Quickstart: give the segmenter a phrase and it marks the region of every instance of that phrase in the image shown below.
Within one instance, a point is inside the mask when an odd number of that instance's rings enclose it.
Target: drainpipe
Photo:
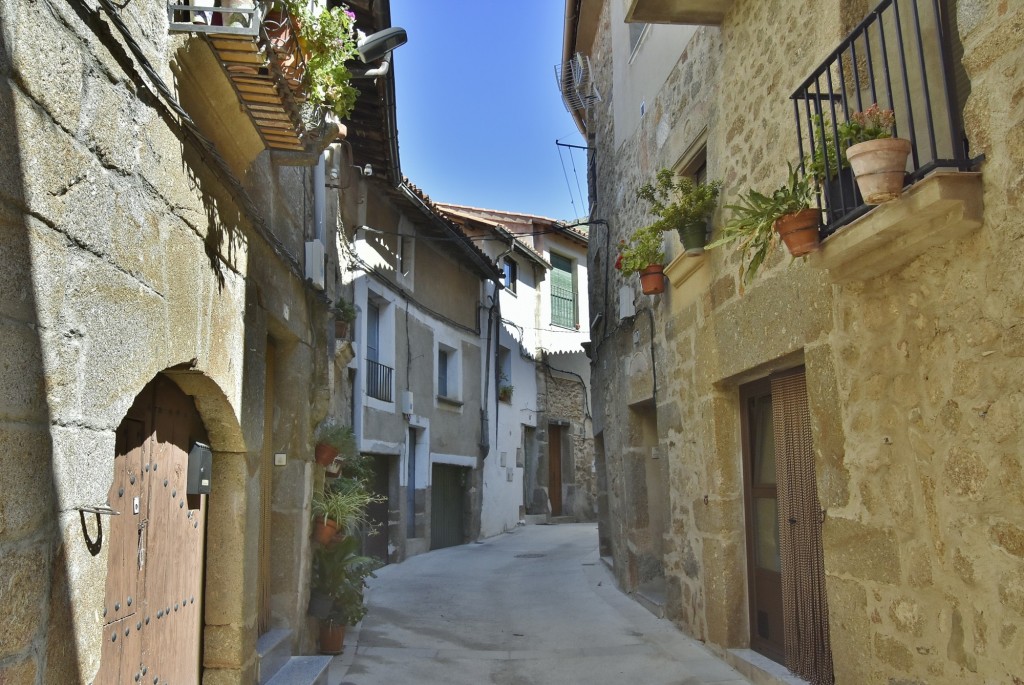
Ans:
[[[326,200],[325,196],[326,178],[326,151],[321,153],[316,164],[313,169],[313,207],[314,237],[326,246],[325,230]]]
[[[489,297],[492,303],[488,309],[487,338],[485,353],[485,367],[483,400],[481,404],[481,417],[479,446],[485,459],[490,446],[488,409],[490,400],[491,360],[491,348],[496,312],[498,305],[498,283],[492,279],[486,284],[490,291]]]

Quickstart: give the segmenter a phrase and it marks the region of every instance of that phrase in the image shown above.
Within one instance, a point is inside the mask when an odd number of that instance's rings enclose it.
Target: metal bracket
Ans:
[[[78,511],[85,513],[91,513],[99,515],[103,515],[116,516],[121,514],[105,503],[104,505],[87,506],[77,507]]]

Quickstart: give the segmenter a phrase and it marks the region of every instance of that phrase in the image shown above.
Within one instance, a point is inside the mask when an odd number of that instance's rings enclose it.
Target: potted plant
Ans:
[[[663,264],[665,256],[662,246],[662,232],[652,224],[634,232],[628,240],[620,241],[619,248],[620,252],[615,264],[615,268],[627,274],[635,272],[640,275],[642,291],[646,294],[656,294],[664,292]]]
[[[804,166],[807,173],[816,180],[823,192],[825,204],[829,212],[830,220],[834,220],[858,204],[855,194],[855,185],[852,171],[844,153],[849,143],[843,123],[834,125],[830,119],[818,113],[812,117],[812,132],[813,140],[812,153],[804,159]]]
[[[793,256],[802,256],[818,249],[819,244],[818,233],[820,222],[820,212],[810,207],[813,196],[813,190],[809,178],[790,165],[787,183],[768,195],[752,190],[740,195],[738,204],[725,206],[732,212],[732,218],[723,228],[720,238],[707,247],[712,248],[738,241],[741,251],[740,275],[743,282],[749,283],[776,241],[776,235],[780,236]]]
[[[338,339],[344,339],[347,337],[350,324],[356,319],[356,311],[354,305],[339,295],[338,299],[333,308],[335,324],[335,337]]]
[[[893,137],[895,118],[893,110],[880,108],[877,104],[873,104],[865,111],[852,113],[850,120],[842,125],[844,138],[850,143],[846,150],[846,156],[852,168],[861,194],[866,204],[880,204],[901,197],[905,179],[907,160],[912,148],[909,140]]]
[[[507,376],[503,373],[499,374],[498,397],[499,400],[506,403],[510,402],[514,391],[514,386],[510,384]]]
[[[355,453],[355,436],[351,427],[338,424],[329,419],[321,425],[316,434],[315,459],[317,464],[326,467],[331,466],[339,455],[345,458]]]
[[[659,219],[651,226],[660,232],[675,230],[679,236],[686,254],[690,256],[699,256],[703,254],[709,231],[709,221],[716,207],[721,184],[720,180],[702,183],[685,176],[677,178],[674,173],[666,168],[658,172],[655,184],[645,184],[637,192],[638,197],[646,201]]]
[[[370,494],[362,480],[348,477],[336,479],[321,492],[315,493],[312,500],[312,511],[314,518],[313,538],[320,544],[329,545],[336,541],[339,535],[350,535],[362,526],[370,526],[371,522],[366,517],[366,509],[370,503],[382,501],[381,497]]]
[[[309,101],[312,105],[326,109],[339,119],[346,118],[354,107],[358,92],[350,83],[352,75],[345,64],[356,57],[355,14],[343,5],[332,7],[314,14],[305,0],[281,0],[295,24],[298,43],[305,58],[305,69],[301,76],[301,81]]]
[[[320,620],[320,652],[327,654],[338,654],[342,652],[346,626],[358,623],[366,614],[364,591],[367,577],[375,577],[373,572],[379,565],[377,561],[359,554],[359,540],[353,536],[332,547],[321,547],[314,555],[309,613]]]

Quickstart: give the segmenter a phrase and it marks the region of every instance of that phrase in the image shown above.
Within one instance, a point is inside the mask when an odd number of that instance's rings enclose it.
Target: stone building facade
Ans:
[[[104,660],[109,644],[147,645],[165,655],[160,668],[182,668],[181,682],[252,683],[259,678],[258,639],[275,631],[286,657],[312,649],[305,618],[310,574],[309,503],[318,472],[312,461],[314,428],[332,411],[344,418],[348,376],[335,377],[332,301],[338,297],[336,252],[309,258],[306,244],[316,238],[314,172],[267,149],[206,39],[190,33],[169,34],[167,4],[148,0],[123,6],[75,0],[46,3],[14,1],[0,6],[0,337],[4,341],[0,374],[0,568],[5,625],[0,638],[0,683],[114,682]],[[205,442],[212,454],[208,494],[185,493],[186,456],[202,452]],[[169,568],[191,576],[194,590],[158,609],[154,588],[170,587]],[[328,218],[322,242],[332,246],[339,203],[336,190],[319,207]],[[129,569],[149,579],[125,595],[112,591],[111,578]],[[171,517],[192,541],[178,549],[156,520]],[[148,637],[160,626],[188,618],[181,640]],[[137,665],[151,676],[162,676],[156,665]],[[383,19],[359,6],[360,19]]]
[[[592,420],[589,409],[590,367],[583,348],[589,340],[590,310],[586,295],[589,278],[586,266],[587,231],[580,227],[569,227],[551,218],[444,203],[438,206],[463,227],[504,271],[503,288],[498,292],[499,344],[493,367],[495,388],[506,384],[512,390],[494,403],[494,444],[484,472],[484,535],[493,535],[513,528],[528,516],[585,521],[595,518]]]
[[[567,1],[565,55],[586,54],[601,101],[577,114],[591,145],[591,221],[598,233],[590,247],[591,307],[605,319],[592,333],[595,425],[602,552],[611,556],[622,587],[649,596],[669,617],[747,673],[770,679],[779,669],[750,648],[765,629],[750,599],[756,594],[750,486],[749,413],[763,384],[803,372],[814,475],[808,482],[821,508],[820,532],[827,635],[810,648],[830,654],[836,684],[1009,683],[1024,680],[1024,551],[1020,321],[1024,297],[1019,271],[1024,150],[1022,81],[1024,9],[1014,2],[939,2],[956,59],[964,68],[957,104],[974,168],[934,173],[912,185],[898,202],[861,215],[824,240],[820,253],[799,261],[774,251],[751,284],[740,283],[738,255],[729,246],[708,251],[701,259],[683,258],[675,237],[668,234],[667,293],[643,296],[634,278],[609,269],[619,240],[649,221],[634,192],[662,167],[686,172],[699,158],[709,178],[723,180],[723,206],[749,187],[767,191],[785,181],[786,161],[800,161],[791,94],[874,8],[865,2],[677,2]],[[717,229],[730,215],[720,207],[713,221]],[[926,13],[933,3],[898,3]]]

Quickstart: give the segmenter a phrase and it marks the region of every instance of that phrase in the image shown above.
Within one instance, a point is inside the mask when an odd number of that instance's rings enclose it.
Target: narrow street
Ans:
[[[331,685],[419,684],[478,685],[617,684],[627,682],[637,685],[742,685],[748,682],[695,641],[686,638],[669,621],[658,619],[617,589],[611,574],[598,557],[596,524],[571,524],[554,526],[532,525],[480,542],[431,552],[380,570],[368,594],[369,611],[359,631],[347,636],[345,652],[331,668]]]

